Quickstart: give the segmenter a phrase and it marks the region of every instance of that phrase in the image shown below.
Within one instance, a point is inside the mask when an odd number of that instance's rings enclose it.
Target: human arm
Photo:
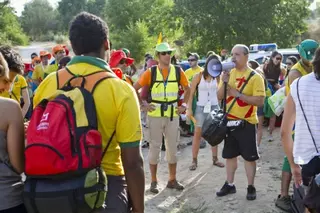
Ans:
[[[290,86],[294,80],[301,77],[301,73],[297,70],[290,70],[289,74],[288,75],[288,81],[289,85],[287,86]]]
[[[224,98],[225,84],[226,86],[225,82],[228,82],[230,77],[230,73],[228,72],[223,72],[220,79],[219,86],[217,94],[218,98],[218,100],[223,100]]]
[[[146,103],[148,102],[143,101],[138,91],[143,87],[146,86],[150,86],[151,80],[151,72],[149,69],[142,74],[140,78],[133,86],[137,93],[139,102],[141,107],[141,110],[144,111],[153,111],[155,109],[154,105],[150,104]]]
[[[193,99],[198,85],[200,80],[199,81],[200,77],[200,74],[196,74],[193,79],[191,83],[190,90],[189,98],[187,106],[188,106],[187,109],[187,114],[189,117],[193,116],[192,106],[193,104]]]
[[[20,174],[24,172],[24,150],[25,146],[24,139],[24,126],[22,114],[20,106],[14,101],[12,101],[8,107],[8,112],[10,109],[10,116],[8,116],[8,120],[7,141],[7,146],[9,158],[11,164],[15,170],[17,172]]]
[[[190,95],[190,89],[189,82],[183,70],[181,68],[180,75],[180,84],[182,87],[184,91],[184,98],[183,102],[181,106],[177,107],[177,113],[180,114],[184,113],[186,111],[189,100],[189,96],[191,99],[193,96],[191,98]]]
[[[24,118],[29,109],[30,105],[30,98],[29,93],[27,89],[28,88],[24,88],[23,90],[22,88],[22,96],[24,103],[22,110],[22,114]]]
[[[302,181],[301,174],[301,170],[300,166],[294,163],[293,152],[293,146],[292,129],[294,125],[296,116],[296,109],[295,104],[291,95],[290,93],[287,98],[287,102],[286,103],[282,121],[281,130],[281,136],[283,148],[286,155],[290,164],[291,169],[294,177],[294,181],[296,185],[297,186],[301,185]]]
[[[141,135],[141,125],[139,108],[136,96],[134,92],[132,91],[119,107],[120,111],[119,116],[117,120],[116,131],[116,137],[119,142],[121,150],[121,157],[125,175],[129,193],[133,208],[133,212],[144,213],[144,202],[145,182],[143,162],[140,146]],[[122,130],[126,129],[126,131]]]

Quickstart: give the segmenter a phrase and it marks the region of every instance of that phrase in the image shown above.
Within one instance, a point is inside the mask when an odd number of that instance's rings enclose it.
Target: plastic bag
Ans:
[[[274,95],[273,95],[268,99],[268,103],[275,115],[280,116],[284,109],[285,104],[287,100],[287,98],[285,94],[285,87],[283,87],[276,91]]]

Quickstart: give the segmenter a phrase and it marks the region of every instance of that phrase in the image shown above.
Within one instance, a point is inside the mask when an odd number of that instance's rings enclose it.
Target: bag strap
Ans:
[[[319,153],[318,148],[317,148],[315,140],[311,131],[311,129],[309,125],[309,123],[304,110],[302,105],[299,93],[299,84],[301,77],[300,77],[297,82],[297,95],[300,107],[301,107],[302,113],[305,119],[307,126],[307,127],[309,131],[314,145],[317,152],[318,153]]]
[[[103,151],[101,158],[101,162],[106,153],[108,149],[115,134],[115,131],[114,131],[111,136],[104,150]]]
[[[230,112],[236,101],[236,99],[235,97],[229,108],[228,107],[228,111],[226,111],[226,107],[227,103],[226,104],[227,100],[226,102],[227,98],[227,84],[225,81],[225,87],[224,102],[224,112],[226,112],[228,114]],[[249,76],[248,78],[243,85],[239,92],[242,94],[243,91],[246,86],[251,78],[255,75],[255,71],[252,71]]]

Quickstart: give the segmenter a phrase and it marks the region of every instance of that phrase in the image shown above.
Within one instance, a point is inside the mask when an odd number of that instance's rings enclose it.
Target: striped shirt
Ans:
[[[320,81],[317,80],[314,73],[311,73],[300,78],[298,90],[302,106],[306,115],[311,131],[316,143],[317,148],[320,152]],[[295,133],[293,153],[295,163],[300,165],[304,165],[308,163],[312,158],[320,154],[317,152],[310,133],[308,129],[306,121],[299,103],[297,91],[297,78],[291,85],[290,92],[295,104],[296,110],[296,114]]]

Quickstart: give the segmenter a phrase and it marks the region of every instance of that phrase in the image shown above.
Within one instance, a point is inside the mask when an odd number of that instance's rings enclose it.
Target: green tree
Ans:
[[[5,1],[1,3],[0,4],[0,44],[25,45],[28,41],[28,37],[24,34],[20,24],[17,17],[14,13],[14,9],[9,6],[9,1]]]
[[[74,16],[75,16],[79,13],[86,10],[87,2],[87,0],[61,0],[58,4],[58,10],[59,12],[62,25],[62,29],[65,31],[67,31],[69,26],[70,21],[72,20]]]
[[[248,45],[252,43],[271,42],[275,42],[281,47],[286,47],[294,43],[297,36],[303,33],[306,29],[306,25],[303,20],[309,16],[308,8],[309,4],[308,0],[241,0],[243,1],[233,0],[215,1],[214,3],[210,0],[197,1],[189,0],[175,0],[177,15],[184,18],[183,28],[185,32],[185,36],[184,40],[189,41],[194,44],[193,47],[199,52],[204,53],[210,50],[219,50],[222,48],[230,48],[237,43],[243,43]]]
[[[96,15],[104,19],[106,16],[105,10],[107,2],[106,0],[88,0],[88,1],[86,5],[86,10],[91,13]]]
[[[58,13],[53,9],[48,0],[33,0],[30,2],[25,4],[24,9],[20,18],[22,26],[25,32],[30,36],[32,40],[42,40],[43,35],[49,35],[57,32],[59,29]],[[48,39],[52,39],[50,35]],[[45,38],[44,36],[44,40],[46,40]]]
[[[135,24],[131,23],[128,25],[126,30],[121,33],[117,34],[113,34],[115,35],[115,43],[113,43],[114,48],[119,49],[123,47],[127,48],[131,51],[131,55],[136,61],[137,62],[141,62],[144,58],[144,53],[145,53],[151,50],[152,46],[152,39],[150,38],[149,37],[147,24],[143,21],[137,21]]]

